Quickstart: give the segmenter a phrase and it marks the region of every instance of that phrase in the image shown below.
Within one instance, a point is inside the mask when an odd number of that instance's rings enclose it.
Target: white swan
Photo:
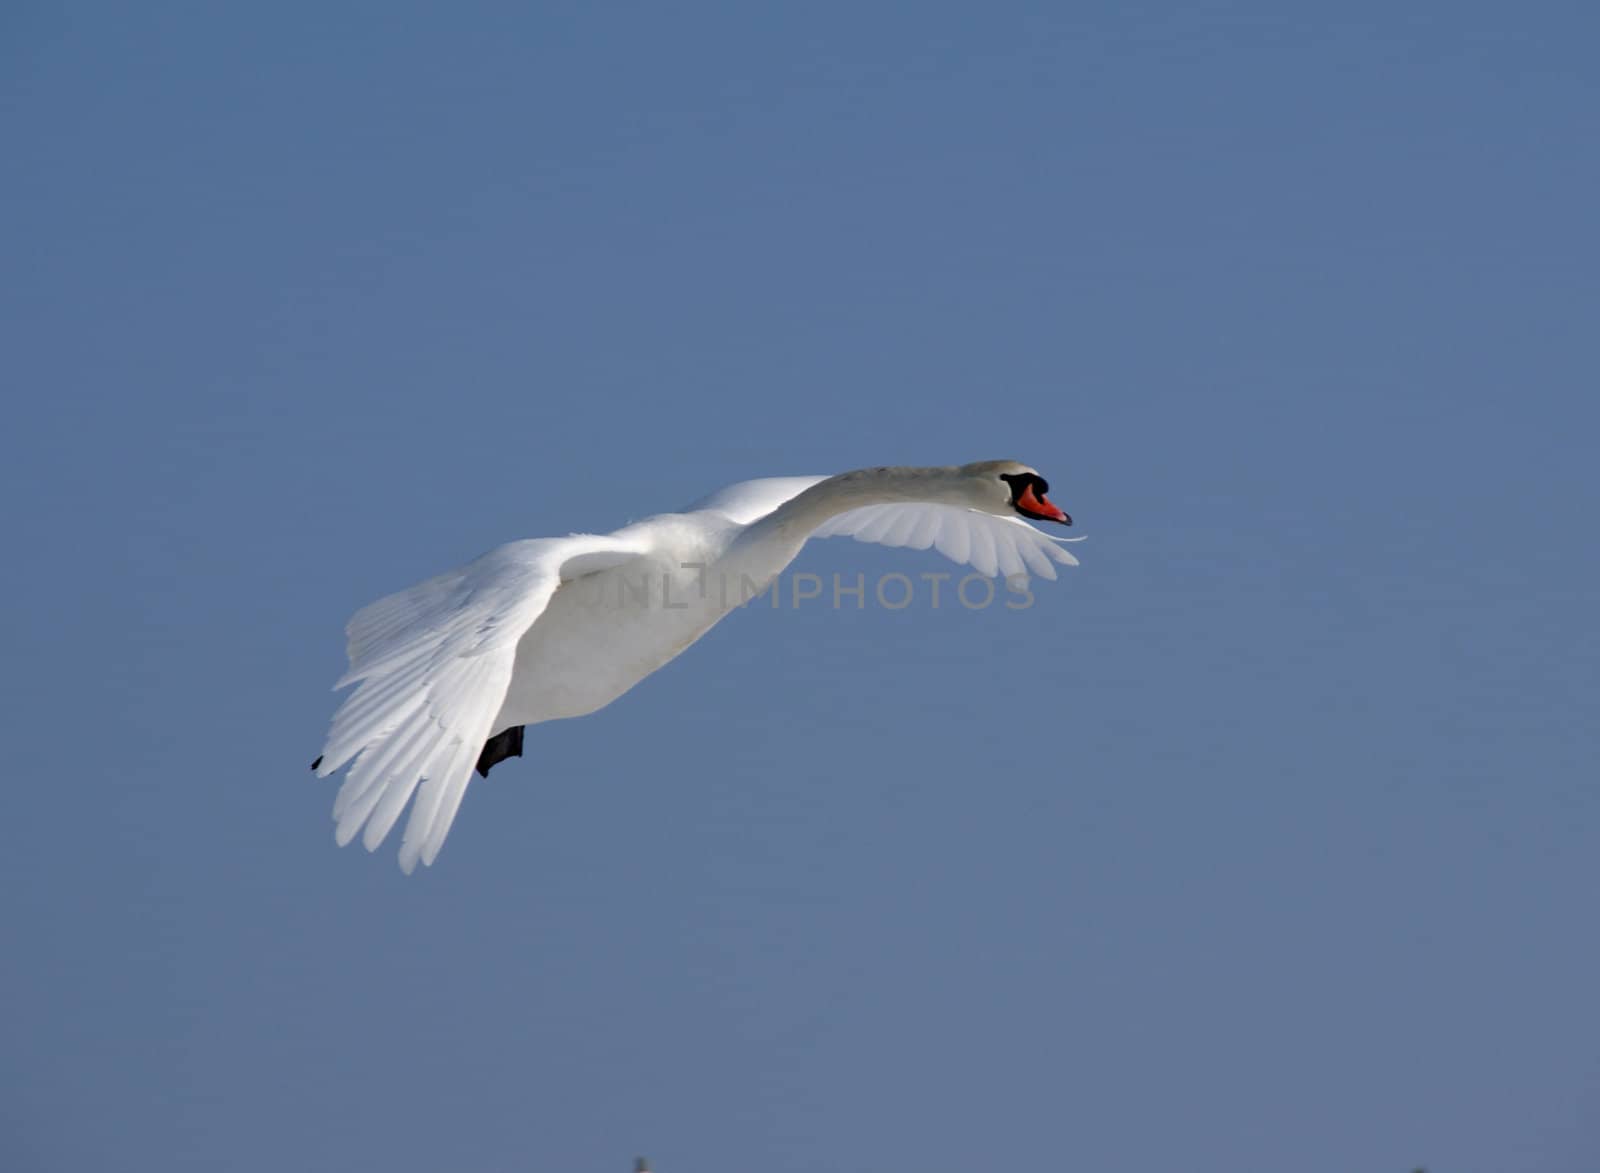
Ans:
[[[866,469],[833,476],[759,479],[729,486],[676,513],[656,515],[607,534],[518,541],[356,612],[347,626],[349,669],[334,688],[359,684],[338,710],[314,770],[323,777],[354,761],[335,801],[336,841],[344,846],[361,830],[368,851],[383,841],[415,793],[399,856],[402,869],[434,863],[475,768],[482,774],[505,757],[521,755],[523,726],[592,712],[613,701],[689,646],[721,618],[770,584],[812,536],[846,535],[891,546],[932,547],[988,576],[1033,573],[1055,579],[1054,563],[1076,565],[1074,557],[1022,518],[1071,524],[1071,519],[1045,497],[1048,485],[1033,469],[1013,461],[990,461],[955,467]]]

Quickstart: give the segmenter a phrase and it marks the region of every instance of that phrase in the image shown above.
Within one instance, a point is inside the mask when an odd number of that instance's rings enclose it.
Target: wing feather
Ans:
[[[972,551],[969,562],[977,572],[988,577],[994,577],[998,572],[998,557],[995,538],[992,527],[984,524],[969,524],[968,528],[971,538]]]
[[[872,509],[872,515],[860,531],[859,536],[861,541],[883,544],[886,536],[899,520],[891,506],[879,506]]]
[[[511,681],[517,643],[543,612],[562,580],[629,560],[641,551],[610,537],[577,536],[517,542],[490,552],[468,566],[381,600],[358,611],[347,627],[350,668],[335,688],[356,685],[334,717],[316,773],[325,776],[353,762],[334,803],[335,839],[343,846],[361,832],[363,844],[372,851],[387,837],[410,802],[411,810],[400,851],[400,866],[409,873],[419,860],[431,865],[444,841]]]
[[[919,520],[915,511],[901,510],[893,514],[893,523],[879,540],[883,544],[893,547],[903,547],[909,544],[912,535],[917,529]]]
[[[916,518],[915,525],[907,545],[914,549],[923,550],[929,549],[936,539],[939,530],[940,516],[936,510],[929,509],[921,511],[907,510],[908,513]]]
[[[941,516],[939,531],[935,543],[935,548],[959,564],[966,564],[971,556],[973,543],[972,532],[966,525],[960,524],[960,519],[956,516],[948,513]]]
[[[1028,569],[1042,577],[1052,581],[1057,579],[1057,573],[1051,560],[1037,543],[1025,540],[1018,540],[1015,545]]]
[[[980,574],[1011,576],[1033,573],[1049,579],[1056,579],[1055,564],[1076,565],[1078,560],[1053,538],[1019,518],[999,516],[956,506],[928,503],[871,505],[842,513],[823,524],[814,532],[813,537],[849,536],[863,542],[918,549],[933,547],[956,563],[970,564]]]
[[[341,846],[349,842],[370,815],[382,793],[382,782],[395,762],[416,752],[419,743],[432,734],[429,723],[416,721],[402,733],[378,742],[357,757],[341,786],[334,805],[333,816],[337,824],[336,839]]]
[[[1006,579],[1026,574],[1026,568],[1018,550],[1017,543],[1011,533],[997,528],[992,534],[996,552],[998,573]]]

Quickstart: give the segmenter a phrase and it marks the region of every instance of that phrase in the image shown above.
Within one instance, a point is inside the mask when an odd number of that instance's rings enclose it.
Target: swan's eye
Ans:
[[[1014,501],[1031,485],[1040,496],[1049,492],[1048,483],[1039,475],[1032,473],[1021,473],[1019,474],[999,474],[999,479],[1006,484],[1011,491]]]

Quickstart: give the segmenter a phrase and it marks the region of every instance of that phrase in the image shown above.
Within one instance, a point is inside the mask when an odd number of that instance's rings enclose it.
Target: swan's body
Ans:
[[[648,518],[608,534],[510,542],[463,567],[365,607],[347,625],[350,668],[335,688],[361,682],[338,711],[315,770],[324,776],[355,760],[335,803],[336,839],[344,845],[365,825],[363,841],[370,851],[382,841],[416,792],[399,857],[404,870],[435,860],[473,772],[520,753],[522,726],[587,714],[607,705],[688,647],[725,615],[767,587],[812,536],[848,535],[893,546],[933,547],[984,574],[1055,576],[1054,563],[1075,565],[1075,558],[1021,517],[1071,523],[1045,496],[1046,483],[1027,466],[1001,460],[952,468],[873,468],[832,477],[774,478],[735,484],[677,512]]]

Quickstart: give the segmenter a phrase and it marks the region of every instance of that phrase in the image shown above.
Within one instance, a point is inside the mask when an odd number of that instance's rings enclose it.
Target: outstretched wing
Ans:
[[[631,560],[640,552],[609,537],[574,535],[567,538],[518,541],[488,553],[467,566],[378,601],[357,612],[347,625],[349,669],[334,688],[358,684],[336,713],[315,772],[325,777],[354,760],[334,805],[337,843],[346,845],[364,825],[363,844],[372,851],[384,840],[415,793],[400,852],[402,870],[433,862],[454,819],[475,763],[505,698],[512,673],[517,643],[542,613],[562,581]]]
[[[1005,517],[949,505],[914,503],[867,506],[836,515],[813,532],[813,537],[850,536],[859,541],[915,549],[935,549],[957,563],[969,565],[978,573],[992,577],[998,573],[1008,578],[1032,572],[1052,581],[1058,576],[1053,564],[1078,565],[1077,559],[1056,540],[1017,517]]]
[[[1052,581],[1057,575],[1054,564],[1077,565],[1077,559],[1056,540],[1017,517],[1003,517],[957,506],[929,503],[899,503],[860,507],[835,516],[813,532],[812,537],[844,536],[893,547],[930,548],[987,576],[1035,573]],[[687,509],[716,511],[741,524],[751,524],[826,477],[763,478],[731,485],[691,505]]]

